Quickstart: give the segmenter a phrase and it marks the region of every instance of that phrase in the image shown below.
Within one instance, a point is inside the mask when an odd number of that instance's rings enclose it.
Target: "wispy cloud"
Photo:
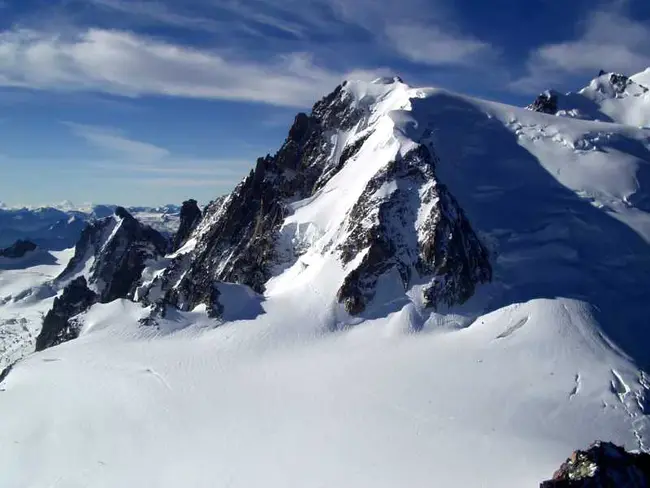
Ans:
[[[110,0],[85,0],[87,3],[99,8],[132,17],[137,17],[150,23],[162,24],[189,29],[196,29],[211,32],[223,27],[223,23],[204,16],[186,14],[173,10],[163,2],[157,1]]]
[[[650,65],[650,25],[636,20],[627,14],[624,2],[617,2],[609,7],[591,12],[581,23],[581,34],[575,39],[562,42],[543,45],[533,51],[530,55],[526,65],[526,74],[512,83],[512,89],[525,92],[540,90],[561,82],[566,78],[576,75],[590,74],[595,75],[599,70],[614,71],[630,74],[643,70]]]
[[[253,62],[238,58],[230,59],[214,51],[189,48],[127,32],[90,29],[70,38],[29,30],[13,30],[0,34],[0,86],[25,87],[35,89],[88,91],[102,91],[126,96],[163,95],[196,98],[254,101],[287,106],[308,106],[347,76],[315,65],[310,56],[303,53],[292,53],[279,56],[265,62]],[[373,78],[377,73],[358,70],[351,76]]]
[[[166,149],[152,144],[131,139],[125,136],[118,130],[69,122],[63,123],[70,128],[74,134],[84,139],[89,143],[101,149],[115,153],[131,162],[142,163],[150,163],[159,161],[170,156],[170,152]]]
[[[111,128],[66,122],[62,122],[75,134],[101,151],[90,163],[86,164],[86,170],[102,178],[108,177],[113,179],[127,176],[148,185],[183,187],[184,186],[234,186],[251,166],[252,162],[238,159],[208,159],[174,154],[168,149],[148,142],[140,141],[126,135],[121,131]]]
[[[167,0],[70,0],[62,8],[75,20],[72,25],[51,35],[46,25],[34,29],[16,28],[0,33],[0,85],[45,90],[100,92],[132,97],[150,95],[260,102],[279,106],[306,107],[346,78],[355,77],[375,78],[386,64],[408,61],[414,65],[439,66],[449,69],[472,66],[495,59],[493,46],[488,42],[466,33],[448,0],[408,0],[381,2],[365,0],[187,0],[182,2]],[[172,40],[130,31],[141,26],[167,26],[203,34],[201,44],[182,45],[183,35]],[[95,24],[104,14],[114,29],[78,26]],[[155,29],[158,35],[169,31]],[[340,49],[345,49],[345,56],[339,56]]]
[[[414,24],[399,24],[386,26],[386,34],[395,49],[412,61],[430,65],[469,65],[484,60],[486,56],[492,57],[494,47],[473,37],[445,31],[434,25],[425,26]]]

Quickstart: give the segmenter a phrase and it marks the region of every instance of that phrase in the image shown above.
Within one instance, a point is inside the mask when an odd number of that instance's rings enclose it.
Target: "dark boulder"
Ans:
[[[650,487],[650,453],[632,453],[612,443],[598,441],[584,451],[578,450],[573,453],[553,476],[551,480],[542,482],[539,488],[646,488]]]
[[[8,247],[0,250],[0,257],[4,257],[14,259],[20,258],[29,252],[36,250],[37,246],[36,244],[28,240],[22,240],[18,239],[15,243]]]

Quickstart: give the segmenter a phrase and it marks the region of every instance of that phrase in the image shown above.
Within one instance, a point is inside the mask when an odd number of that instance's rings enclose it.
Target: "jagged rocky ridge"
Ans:
[[[41,350],[77,337],[78,331],[71,318],[83,312],[96,302],[106,303],[119,298],[131,297],[135,288],[148,261],[161,257],[169,250],[169,241],[156,230],[139,222],[127,211],[122,207],[118,207],[113,216],[91,222],[86,226],[75,248],[75,254],[65,269],[55,280],[55,284],[64,287],[62,295],[55,299],[53,307],[44,318],[42,329],[37,339],[36,349]]]
[[[377,127],[388,120],[385,115],[377,112],[377,100],[356,96],[353,86],[346,82],[314,105],[310,114],[300,113],[296,116],[287,138],[277,153],[258,159],[255,167],[231,194],[208,205],[201,222],[191,236],[195,241],[194,248],[174,255],[166,269],[138,291],[137,298],[147,305],[154,305],[155,314],[164,314],[168,305],[189,311],[204,304],[211,316],[219,316],[222,311],[217,283],[232,282],[248,286],[258,293],[264,292],[266,283],[274,274],[274,270],[294,260],[305,249],[294,249],[289,253],[280,250],[279,239],[283,224],[293,211],[292,203],[315,196],[368,145],[377,144],[370,140]],[[340,262],[348,271],[335,297],[351,315],[361,314],[373,299],[378,280],[393,271],[397,272],[405,289],[416,283],[424,283],[423,302],[432,307],[462,303],[472,295],[476,285],[491,280],[491,269],[487,251],[476,235],[463,211],[444,185],[438,183],[435,171],[436,157],[430,148],[409,142],[409,149],[399,153],[374,176],[340,225],[338,235],[345,235],[342,241],[333,241],[322,251],[338,254]],[[378,84],[392,86],[381,96],[390,97],[390,90],[403,86],[400,79],[378,80]],[[384,192],[385,186],[396,187],[396,191]]]
[[[650,484],[650,453],[632,453],[610,442],[596,442],[585,451],[579,450],[574,452],[553,476],[551,480],[541,483],[540,488],[647,488]]]

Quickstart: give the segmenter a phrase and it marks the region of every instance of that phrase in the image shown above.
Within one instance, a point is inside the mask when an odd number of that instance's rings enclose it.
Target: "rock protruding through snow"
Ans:
[[[131,297],[139,281],[147,262],[162,257],[169,248],[169,241],[157,231],[139,222],[123,207],[117,207],[113,216],[98,220],[88,224],[75,248],[75,254],[65,269],[54,281],[58,286],[64,286],[62,295],[55,299],[53,307],[44,318],[42,329],[36,343],[36,349],[41,350],[77,337],[79,331],[75,328],[70,319],[86,310],[96,302],[106,303],[117,299]]]
[[[650,484],[650,453],[632,453],[610,442],[596,442],[585,451],[579,450],[574,452],[553,476],[552,480],[541,483],[540,488],[647,488]]]
[[[180,212],[180,224],[173,241],[172,250],[175,251],[179,249],[187,240],[200,221],[202,216],[202,213],[198,206],[197,201],[193,199],[190,199],[183,202]]]
[[[48,312],[43,321],[43,326],[39,335],[36,341],[36,351],[40,351],[73,339],[78,338],[79,331],[71,321],[71,318],[83,312],[97,302],[98,296],[88,288],[88,285],[84,276],[80,276],[70,282],[64,289],[62,295],[54,300],[53,308]]]

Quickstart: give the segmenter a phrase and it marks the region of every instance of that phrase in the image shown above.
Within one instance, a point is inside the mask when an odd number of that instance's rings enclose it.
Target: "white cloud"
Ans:
[[[469,36],[456,35],[445,31],[435,25],[427,26],[408,24],[386,26],[386,35],[396,50],[412,61],[432,65],[463,65],[472,64],[488,56],[492,56],[493,51],[490,45]]]
[[[131,162],[142,163],[152,163],[161,160],[170,156],[170,152],[166,149],[152,144],[131,139],[123,135],[117,130],[94,126],[65,122],[71,129],[74,134],[84,139],[88,142],[104,150],[115,153]]]
[[[14,30],[0,33],[0,85],[52,90],[99,91],[128,96],[161,95],[197,98],[253,101],[285,106],[305,107],[330,91],[347,76],[316,66],[308,55],[301,53],[291,53],[263,62],[256,62],[227,58],[216,52],[176,45],[127,32],[96,29],[90,29],[72,38],[46,34],[31,30]],[[374,77],[376,73],[357,71],[354,76]]]
[[[173,154],[170,150],[150,143],[137,140],[124,134],[117,129],[67,122],[63,122],[74,134],[101,150],[100,154],[91,162],[85,165],[85,169],[99,178],[113,178],[117,175],[126,175],[148,185],[183,187],[184,186],[234,186],[252,166],[254,160],[194,158],[190,156]]]
[[[544,45],[534,50],[530,55],[526,65],[527,74],[512,83],[513,88],[520,91],[532,91],[544,89],[555,83],[561,83],[566,77],[574,75],[591,74],[595,76],[601,69],[631,74],[641,71],[650,65],[650,25],[644,22],[640,22],[628,17],[622,9],[625,5],[591,12],[582,23],[582,34],[576,39],[568,41]]]
[[[183,14],[171,10],[164,2],[144,1],[122,0],[86,0],[86,2],[101,8],[130,16],[134,16],[152,21],[152,22],[190,29],[196,29],[211,32],[217,30],[224,24],[205,16],[201,17]]]

